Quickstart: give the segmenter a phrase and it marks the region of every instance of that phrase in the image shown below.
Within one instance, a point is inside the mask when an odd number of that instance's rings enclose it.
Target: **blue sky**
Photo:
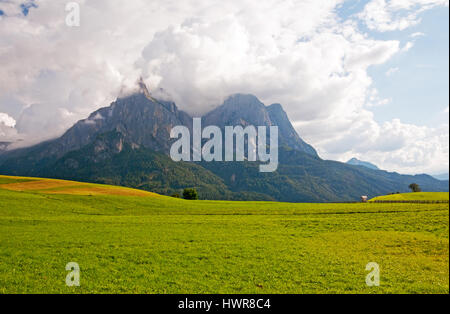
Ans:
[[[442,119],[442,114],[449,104],[449,96],[448,92],[449,78],[449,13],[448,8],[436,8],[424,13],[422,23],[405,31],[392,34],[374,35],[385,37],[390,36],[401,39],[404,44],[411,40],[410,35],[416,32],[424,33],[424,37],[417,37],[413,48],[406,52],[394,57],[391,61],[381,66],[375,67],[368,72],[374,78],[375,86],[383,97],[392,99],[390,106],[382,106],[373,110],[378,120],[383,121],[401,116],[403,122],[431,126]],[[385,73],[392,68],[398,68],[398,71],[388,78]]]
[[[409,42],[413,42],[414,46],[410,50],[400,53],[384,64],[372,66],[368,72],[374,81],[374,87],[378,90],[380,98],[389,99],[390,104],[372,107],[371,111],[375,114],[375,120],[379,122],[389,121],[393,119],[400,118],[402,122],[432,127],[448,118],[444,112],[449,105],[449,95],[448,91],[449,79],[449,8],[440,6],[421,13],[421,23],[401,31],[392,31],[382,32],[369,30],[362,22],[359,27],[365,30],[371,38],[383,40],[400,40],[402,48]],[[349,1],[338,11],[341,17],[349,17],[361,11],[368,1],[359,1],[355,2]],[[419,33],[424,34],[416,37],[410,36]],[[391,69],[394,71],[391,75],[386,75]]]

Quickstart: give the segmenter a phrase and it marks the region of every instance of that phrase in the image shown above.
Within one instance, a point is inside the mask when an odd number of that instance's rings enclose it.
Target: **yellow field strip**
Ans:
[[[154,197],[161,197],[160,195],[145,191],[122,187],[101,185],[53,179],[25,178],[19,177],[14,177],[0,176],[0,177],[10,179],[29,179],[31,181],[0,184],[0,188],[6,190],[22,192],[36,192],[44,194],[54,194],[77,195],[112,195],[123,196]]]

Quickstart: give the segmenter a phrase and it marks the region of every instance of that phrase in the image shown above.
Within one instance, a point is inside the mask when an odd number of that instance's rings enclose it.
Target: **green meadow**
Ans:
[[[377,197],[370,201],[449,201],[449,192],[420,192],[418,193],[413,193],[395,194]]]
[[[274,293],[449,293],[449,204],[299,204],[260,202],[234,202],[188,201],[161,196],[152,193],[116,187],[55,180],[0,177],[0,293],[235,293],[239,294]],[[80,264],[80,287],[66,287],[66,266],[70,261]],[[366,282],[366,265],[372,262],[380,264],[380,287],[367,287]]]

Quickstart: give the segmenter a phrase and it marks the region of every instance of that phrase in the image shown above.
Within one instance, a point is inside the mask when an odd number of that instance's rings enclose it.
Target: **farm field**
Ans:
[[[370,201],[449,201],[449,192],[420,192],[418,193],[413,193],[395,194],[376,197]]]
[[[0,293],[235,293],[239,294],[308,293],[449,293],[449,204],[299,204],[260,202],[234,202],[188,201],[166,197],[147,192],[124,188],[57,180],[0,176]],[[379,263],[381,271],[381,286],[369,288],[366,283],[366,265],[372,262]],[[65,281],[68,273],[65,268],[69,262],[77,262],[81,267],[80,287],[67,287]]]

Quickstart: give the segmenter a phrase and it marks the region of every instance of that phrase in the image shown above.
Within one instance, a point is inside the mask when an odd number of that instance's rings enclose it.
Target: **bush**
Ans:
[[[183,195],[184,199],[189,200],[198,200],[198,194],[196,190],[194,189],[185,189],[183,193]]]

